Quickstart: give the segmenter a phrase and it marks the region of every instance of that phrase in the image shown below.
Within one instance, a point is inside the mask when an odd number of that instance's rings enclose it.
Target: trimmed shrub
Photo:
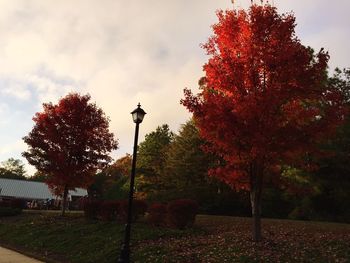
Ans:
[[[153,203],[148,209],[148,221],[153,225],[158,226],[162,226],[166,224],[167,207],[165,204],[159,203]]]
[[[6,207],[1,206],[0,209],[0,217],[11,216],[13,216],[21,214],[22,210],[18,208]]]
[[[101,204],[101,202],[100,200],[90,199],[85,199],[83,202],[83,208],[85,217],[89,219],[97,219],[98,217]]]
[[[108,200],[101,202],[101,205],[99,209],[99,215],[103,221],[111,221],[116,219],[119,208],[120,205],[118,201],[115,201]]]
[[[25,204],[24,200],[17,199],[13,199],[13,200],[0,201],[0,217],[3,216],[14,216],[20,214],[21,214],[22,210],[25,206]]]
[[[11,201],[7,200],[4,200],[0,201],[0,207],[11,207]]]
[[[191,227],[195,221],[195,217],[197,213],[198,209],[198,205],[196,201],[189,199],[179,199],[169,202],[167,206],[168,218],[168,220],[169,226],[174,227],[181,229],[183,229],[186,227]]]
[[[22,209],[26,208],[26,202],[24,200],[18,199],[12,199],[10,202],[12,208]]]
[[[139,218],[145,215],[148,206],[146,202],[143,200],[134,199],[132,205],[132,221],[136,221]],[[120,202],[119,211],[118,211],[120,216],[123,221],[127,220],[128,206],[128,200],[123,200],[121,201]]]
[[[141,216],[143,217],[147,211],[148,205],[144,200],[140,200],[136,199],[133,203],[133,207],[135,207],[135,213],[137,217],[137,218]]]

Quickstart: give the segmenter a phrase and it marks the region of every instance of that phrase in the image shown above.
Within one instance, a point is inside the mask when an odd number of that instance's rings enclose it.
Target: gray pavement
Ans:
[[[1,247],[0,248],[0,263],[43,263],[43,262],[26,256],[14,251]]]

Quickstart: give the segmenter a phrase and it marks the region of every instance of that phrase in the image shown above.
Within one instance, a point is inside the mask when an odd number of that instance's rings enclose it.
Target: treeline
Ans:
[[[212,166],[217,165],[218,158],[204,152],[205,142],[200,138],[198,130],[191,119],[183,125],[177,134],[171,131],[167,124],[158,127],[153,131],[145,136],[145,140],[139,144],[138,150],[135,193],[135,197],[141,199],[145,199],[150,202],[167,202],[172,200],[184,198],[196,200],[200,206],[200,212],[204,213],[215,214],[249,215],[248,193],[232,191],[228,186],[214,178],[208,177],[208,169]],[[132,156],[126,155],[118,160],[107,168],[96,175],[94,184],[89,189],[89,195],[103,199],[122,199],[127,197],[129,186],[129,180]]]
[[[204,150],[206,145],[200,137],[194,122],[191,120],[182,126],[178,134],[174,134],[165,123],[154,131],[146,135],[145,140],[139,145],[136,186],[136,197],[150,201],[166,202],[179,198],[189,198],[198,201],[201,213],[242,216],[250,216],[249,194],[238,189],[234,190],[216,179],[209,177],[207,172],[210,167],[220,163],[219,158],[207,154]],[[348,161],[350,137],[350,119],[339,129],[338,136],[319,147],[332,149],[332,153],[317,160],[317,164],[312,171],[308,171],[285,166],[280,182],[269,181],[266,182],[263,198],[263,216],[267,217],[350,222],[350,209],[348,205],[350,201],[350,183]],[[104,199],[122,199],[127,197],[129,186],[128,182],[132,156],[128,155],[120,159],[103,171],[97,174],[95,182],[90,188],[90,194],[96,197]]]
[[[12,179],[19,180],[26,180],[33,181],[44,182],[46,178],[46,175],[41,173],[37,172],[32,176],[26,176],[26,171],[24,165],[24,164],[20,159],[10,158],[5,161],[1,162],[0,167],[0,178]]]
[[[14,179],[21,180],[26,180],[27,178],[25,176],[26,173],[23,162],[21,160],[12,158],[10,158],[5,161],[1,162],[0,167],[0,178]]]
[[[232,189],[216,179],[208,176],[208,168],[220,165],[220,159],[205,152],[206,143],[200,138],[198,130],[193,121],[189,120],[181,128],[177,134],[171,131],[166,123],[145,136],[144,142],[140,143],[138,150],[136,188],[136,198],[145,199],[151,202],[164,202],[181,198],[188,198],[198,201],[201,213],[243,216],[250,216],[249,196],[247,192]],[[338,131],[337,136],[319,148],[323,150],[327,150],[328,154],[314,160],[315,166],[311,171],[304,170],[286,166],[281,178],[282,182],[267,181],[263,197],[263,216],[267,217],[350,222],[350,169],[349,165],[350,143],[350,117]],[[94,182],[88,189],[90,195],[101,199],[118,200],[127,198],[132,156],[126,155],[96,174]],[[0,178],[5,178],[21,180],[45,181],[45,175],[38,173],[31,177],[26,177],[24,166],[21,160],[11,158],[0,164]]]

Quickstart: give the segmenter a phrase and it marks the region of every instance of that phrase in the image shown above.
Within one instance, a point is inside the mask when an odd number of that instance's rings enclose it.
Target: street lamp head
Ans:
[[[140,103],[136,106],[138,106],[135,110],[131,112],[133,120],[136,123],[140,123],[142,122],[144,117],[146,113],[141,107]]]

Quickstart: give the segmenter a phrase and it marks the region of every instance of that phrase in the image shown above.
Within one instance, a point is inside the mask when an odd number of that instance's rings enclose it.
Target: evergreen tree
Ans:
[[[207,174],[210,165],[213,160],[213,156],[204,152],[203,149],[205,142],[200,136],[197,128],[193,120],[190,120],[184,124],[180,130],[178,135],[175,136],[173,141],[170,146],[167,157],[166,170],[167,184],[178,189],[189,189],[200,186],[207,185],[209,180]]]
[[[137,184],[137,190],[143,192],[149,193],[154,192],[161,190],[164,186],[162,178],[164,176],[165,166],[167,155],[169,148],[174,136],[170,130],[168,124],[163,124],[162,126],[158,126],[155,131],[150,133],[145,136],[145,140],[139,146],[137,162],[137,175],[139,176]]]

